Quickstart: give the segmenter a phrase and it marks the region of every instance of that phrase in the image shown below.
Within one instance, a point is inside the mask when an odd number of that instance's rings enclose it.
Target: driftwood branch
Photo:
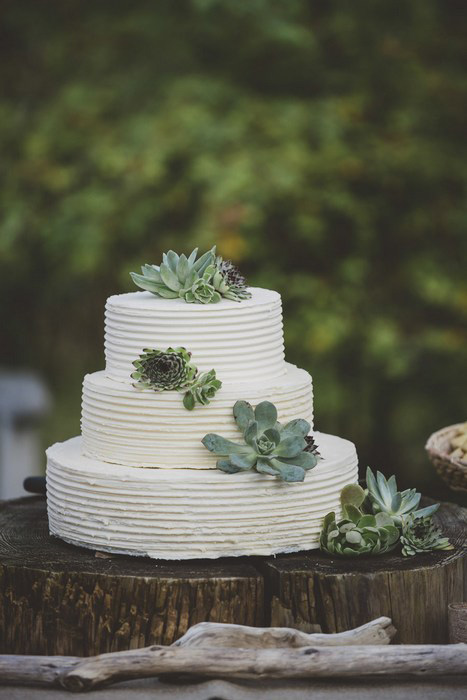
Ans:
[[[407,677],[467,674],[467,644],[450,645],[350,646],[344,649],[340,647],[305,647],[297,649],[230,649],[226,654],[226,648],[154,647],[129,651],[112,653],[86,659],[67,657],[8,656],[0,657],[0,681],[1,685],[18,684],[61,686],[74,692],[82,692],[120,681],[160,676],[164,674],[194,675],[204,677],[259,680],[270,679],[300,679],[326,677],[340,678],[394,675]]]
[[[385,644],[389,644],[396,633],[390,618],[386,617],[380,617],[360,627],[340,633],[332,634],[313,633],[308,634],[295,629],[282,627],[260,628],[240,625],[204,622],[195,625],[188,630],[186,634],[171,646],[176,647],[208,647],[263,648],[296,648],[308,646],[335,646]]]

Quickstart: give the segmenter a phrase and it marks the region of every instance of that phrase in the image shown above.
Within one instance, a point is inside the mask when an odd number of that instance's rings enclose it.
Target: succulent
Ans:
[[[374,515],[364,513],[361,508],[365,498],[365,491],[355,483],[345,487],[341,492],[341,502],[343,514],[343,518],[338,521],[334,512],[330,512],[325,516],[320,536],[320,548],[331,555],[346,556],[373,555],[382,554],[389,551],[395,547],[399,539],[399,531],[392,518],[385,513],[381,512]]]
[[[402,492],[397,492],[397,485],[395,476],[391,476],[387,481],[382,473],[378,471],[375,476],[369,466],[366,473],[367,491],[367,501],[369,508],[375,514],[382,512],[387,514],[392,517],[397,526],[401,526],[403,518],[411,513],[415,518],[432,515],[439,508],[439,504],[434,504],[430,506],[417,510],[422,495],[414,489],[408,489]]]
[[[216,260],[216,265],[213,272],[212,283],[215,288],[223,297],[236,301],[251,298],[251,294],[247,288],[247,283],[245,278],[237,267],[229,260],[224,261],[220,256]]]
[[[174,348],[169,347],[165,351],[154,349],[144,349],[142,354],[133,363],[135,370],[130,376],[138,382],[135,386],[143,388],[150,388],[156,391],[174,390],[184,388],[191,384],[197,375],[198,371],[195,365],[191,363],[191,353],[182,347]]]
[[[319,454],[318,448],[315,442],[314,437],[310,435],[306,435],[304,439],[307,444],[304,451],[315,455],[320,458],[320,452]]]
[[[217,467],[228,473],[235,473],[254,469],[259,473],[272,475],[288,482],[303,481],[306,471],[315,467],[318,461],[317,455],[304,451],[307,445],[305,438],[310,429],[310,424],[304,419],[295,419],[284,425],[277,422],[277,410],[271,402],[263,401],[254,408],[247,401],[237,401],[234,406],[233,415],[238,427],[243,434],[244,444],[239,444],[212,433],[206,435],[201,441],[207,449],[222,458],[217,461]]]
[[[165,298],[183,298],[203,276],[206,270],[210,265],[214,270],[216,246],[197,259],[198,248],[194,249],[188,258],[183,254],[179,255],[172,250],[163,254],[163,261],[160,266],[146,264],[141,268],[142,274],[131,272],[130,274],[135,284],[141,288],[151,292],[157,296]],[[198,303],[210,303],[204,301]]]
[[[186,302],[191,303],[200,303],[204,304],[213,303],[217,303],[221,301],[221,294],[217,291],[215,287],[211,282],[213,275],[213,266],[208,266],[202,277],[197,279],[189,290],[185,292],[183,296]]]
[[[403,556],[412,556],[418,553],[428,552],[436,550],[452,550],[453,546],[450,543],[448,538],[442,536],[441,529],[434,524],[431,516],[425,516],[417,517],[412,514],[403,519],[401,536],[402,552]]]
[[[179,255],[172,250],[163,254],[163,261],[160,266],[146,264],[141,267],[142,274],[131,272],[130,275],[137,286],[160,297],[172,299],[181,298],[190,303],[218,303],[222,297],[237,301],[250,298],[251,294],[246,287],[246,280],[235,265],[230,261],[224,261],[220,256],[216,256],[216,246],[197,259],[198,248],[194,249],[188,258],[185,254]]]
[[[193,410],[196,404],[207,405],[221,387],[222,386],[222,382],[216,378],[216,373],[214,369],[198,376],[190,386],[184,397],[183,401],[184,407],[188,410]]]

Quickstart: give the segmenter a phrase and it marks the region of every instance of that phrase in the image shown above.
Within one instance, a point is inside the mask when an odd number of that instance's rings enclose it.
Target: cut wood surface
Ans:
[[[397,676],[407,677],[467,674],[467,644],[453,645],[422,645],[325,647],[310,646],[297,649],[257,649],[166,647],[154,646],[142,649],[106,654],[85,659],[31,656],[27,657],[9,656],[0,657],[0,682],[4,685],[26,685],[61,686],[75,692],[82,692],[120,681],[172,674],[189,676],[255,680],[278,679],[299,679],[327,677],[335,678]]]
[[[91,551],[72,546],[48,535],[45,499],[35,496],[0,504],[0,654],[63,654],[67,656],[87,656],[160,644],[169,645],[184,635],[191,625],[205,621],[254,626],[292,627],[307,632],[335,633],[358,627],[377,617],[391,617],[398,632],[397,641],[405,643],[444,643],[448,641],[447,603],[467,600],[466,548],[467,532],[467,510],[451,504],[442,504],[438,520],[456,548],[451,552],[438,552],[405,559],[396,554],[362,559],[331,559],[318,551],[267,558],[248,558],[178,562],[167,562],[121,556],[97,556]]]

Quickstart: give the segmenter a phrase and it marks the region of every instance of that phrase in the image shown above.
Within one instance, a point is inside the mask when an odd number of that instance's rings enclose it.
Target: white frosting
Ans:
[[[281,423],[297,418],[304,418],[313,424],[313,402],[311,377],[306,371],[285,363],[286,373],[272,380],[252,380],[247,383],[225,382],[208,406],[198,406],[192,411],[185,410],[182,402],[183,394],[175,391],[159,392],[143,390],[107,378],[102,371],[85,376],[83,387],[82,418],[83,452],[88,456],[123,465],[139,467],[210,469],[216,468],[216,458],[202,445],[201,440],[206,433],[214,432],[234,441],[241,441],[241,434],[234,421],[232,411],[235,401],[239,399],[247,400],[254,405],[267,399],[276,405]]]
[[[189,304],[180,299],[162,299],[148,292],[137,292],[113,296],[107,300],[105,318],[105,339],[106,375],[113,379],[130,383],[130,375],[134,368],[132,363],[140,354],[144,348],[164,349],[168,347],[183,346],[193,353],[193,360],[202,372],[213,368],[224,381],[246,381],[252,379],[274,379],[285,373],[282,321],[281,298],[277,292],[258,288],[250,288],[253,298],[239,302],[223,299],[217,304]]]
[[[81,437],[53,445],[47,451],[47,491],[50,532],[73,544],[105,551],[167,559],[213,558],[222,556],[265,555],[306,550],[318,547],[319,532],[324,515],[331,510],[339,511],[339,493],[344,485],[357,480],[357,457],[355,447],[350,441],[316,432],[315,437],[324,458],[315,469],[308,472],[303,483],[287,484],[275,478],[251,472],[229,475],[217,470],[179,470],[142,469],[117,466],[82,456]]]

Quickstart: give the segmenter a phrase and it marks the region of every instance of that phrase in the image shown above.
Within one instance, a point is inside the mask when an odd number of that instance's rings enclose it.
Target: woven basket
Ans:
[[[450,458],[448,453],[450,449],[450,442],[455,436],[463,423],[443,428],[432,434],[427,441],[425,448],[436,471],[440,476],[449,486],[452,490],[467,492],[467,462]]]

